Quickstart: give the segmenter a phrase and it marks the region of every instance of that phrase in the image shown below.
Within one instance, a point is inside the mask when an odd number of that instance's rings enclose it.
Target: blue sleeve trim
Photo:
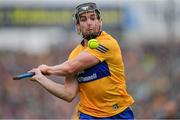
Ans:
[[[104,77],[110,76],[110,71],[108,65],[104,60],[103,62],[101,62],[94,66],[90,68],[86,69],[83,71],[79,73],[78,72],[77,79],[80,84],[81,83],[90,82],[96,80],[98,80]]]

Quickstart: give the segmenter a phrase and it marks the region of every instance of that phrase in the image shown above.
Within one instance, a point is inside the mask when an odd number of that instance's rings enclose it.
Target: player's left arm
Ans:
[[[75,79],[77,78],[74,76],[66,76],[65,82],[63,86],[62,84],[52,81],[54,80],[51,80],[42,74],[40,70],[38,69],[34,69],[30,71],[35,73],[35,75],[31,78],[30,79],[30,80],[38,82],[41,86],[42,86],[48,91],[55,96],[68,102],[71,102],[76,96],[78,92],[78,83]]]
[[[99,59],[92,55],[86,51],[84,51],[79,54],[79,55],[74,58],[70,60],[68,60],[61,64],[53,66],[42,65],[38,67],[41,71],[42,72],[46,74],[52,75],[67,76],[69,75],[76,74],[80,71],[84,70],[85,69],[93,66],[100,62]]]

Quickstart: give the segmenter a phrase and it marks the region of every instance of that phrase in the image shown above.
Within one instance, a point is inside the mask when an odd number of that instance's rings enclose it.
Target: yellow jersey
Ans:
[[[78,111],[96,117],[106,117],[115,115],[121,112],[131,105],[134,101],[132,97],[127,93],[125,79],[124,70],[124,66],[123,62],[120,48],[116,40],[108,34],[106,32],[102,31],[101,35],[96,38],[99,45],[96,49],[92,49],[88,47],[83,46],[83,41],[72,51],[69,57],[69,59],[71,59],[75,57],[80,53],[83,51],[86,51],[100,60],[100,63],[90,68],[86,69],[82,71],[77,74],[77,79],[79,83],[80,102],[79,103],[78,107]]]

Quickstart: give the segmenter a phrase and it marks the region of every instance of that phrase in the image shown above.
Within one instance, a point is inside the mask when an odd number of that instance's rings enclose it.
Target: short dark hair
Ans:
[[[84,12],[89,11],[94,11],[96,13],[98,21],[101,17],[100,18],[100,13],[99,9],[97,9],[96,3],[90,2],[86,3],[85,3],[78,5],[75,9],[75,11],[73,15],[74,20],[77,25],[79,22],[79,15]]]

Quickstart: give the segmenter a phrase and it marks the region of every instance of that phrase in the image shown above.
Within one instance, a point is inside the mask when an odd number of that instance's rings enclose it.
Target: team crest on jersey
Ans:
[[[115,104],[112,106],[114,110],[117,110],[119,108],[118,104]]]
[[[104,53],[108,52],[109,49],[106,47],[100,44],[99,44],[97,48],[96,49],[101,52]]]

